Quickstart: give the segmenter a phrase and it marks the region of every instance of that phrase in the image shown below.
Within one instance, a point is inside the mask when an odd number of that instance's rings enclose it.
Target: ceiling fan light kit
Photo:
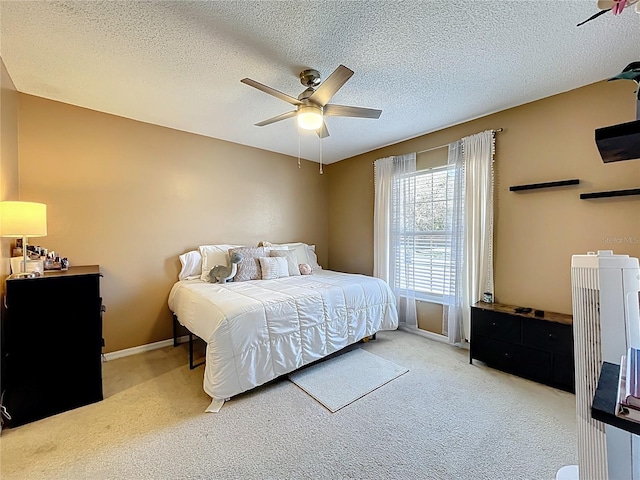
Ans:
[[[322,108],[314,105],[303,105],[298,107],[297,114],[297,121],[300,128],[307,130],[317,130],[321,127],[323,123]]]
[[[320,139],[329,137],[324,116],[334,116],[368,118],[379,118],[382,110],[332,104],[328,103],[335,94],[355,72],[340,64],[334,71],[324,82],[320,82],[320,73],[314,69],[303,70],[299,75],[300,82],[307,88],[296,98],[283,93],[249,78],[243,78],[241,82],[255,88],[295,106],[296,110],[284,113],[255,124],[257,126],[263,126],[296,116],[299,127],[306,130],[315,131]]]

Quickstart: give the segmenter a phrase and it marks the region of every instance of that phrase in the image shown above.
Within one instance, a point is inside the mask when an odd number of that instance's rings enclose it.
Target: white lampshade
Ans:
[[[299,127],[306,130],[315,130],[319,129],[322,125],[323,120],[321,107],[313,105],[303,105],[298,107],[297,119]]]
[[[16,201],[4,201],[0,203],[0,236],[5,237],[13,237],[17,238],[26,237],[39,237],[47,235],[47,228],[46,205],[41,203]]]

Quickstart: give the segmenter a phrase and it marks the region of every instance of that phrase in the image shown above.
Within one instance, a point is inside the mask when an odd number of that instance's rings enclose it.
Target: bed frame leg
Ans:
[[[205,361],[201,361],[200,363],[194,364],[194,358],[193,339],[193,335],[190,331],[189,334],[189,368],[192,370],[205,363]]]
[[[194,369],[195,368],[193,364],[193,335],[190,331],[189,334],[189,365],[190,369]]]
[[[178,335],[177,337],[178,323],[177,316],[174,314],[172,314],[173,318],[173,346],[176,347],[178,346]]]
[[[366,343],[368,342],[376,339],[376,333],[373,334],[369,336],[365,337],[364,336],[361,340],[361,342]]]
[[[189,331],[188,336],[189,363],[189,368],[192,370],[205,363],[205,360],[199,363],[195,364],[194,361],[194,347],[193,345],[194,341],[194,337],[193,333]],[[173,346],[176,347],[179,345],[178,338],[178,330],[179,324],[177,316],[173,313]]]

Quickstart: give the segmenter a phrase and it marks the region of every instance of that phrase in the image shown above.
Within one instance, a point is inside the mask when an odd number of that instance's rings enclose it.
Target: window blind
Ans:
[[[397,236],[396,248],[392,255],[393,265],[399,287],[405,289],[413,287],[418,298],[422,297],[436,302],[449,291],[450,286],[455,283],[449,272],[455,270],[449,267],[452,261],[451,248],[451,233],[446,224],[447,212],[452,208],[453,192],[453,175],[447,170],[451,167],[443,166],[395,178],[392,193],[394,209],[392,216],[392,235]]]

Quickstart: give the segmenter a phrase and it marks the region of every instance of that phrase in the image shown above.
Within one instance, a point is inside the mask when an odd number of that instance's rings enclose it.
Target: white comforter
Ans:
[[[179,322],[207,343],[204,389],[214,400],[223,400],[262,384],[334,352],[378,331],[396,329],[399,324],[394,295],[384,281],[373,277],[322,270],[317,270],[312,275],[222,284],[213,284],[197,280],[178,281],[169,294],[169,307],[177,316]]]

